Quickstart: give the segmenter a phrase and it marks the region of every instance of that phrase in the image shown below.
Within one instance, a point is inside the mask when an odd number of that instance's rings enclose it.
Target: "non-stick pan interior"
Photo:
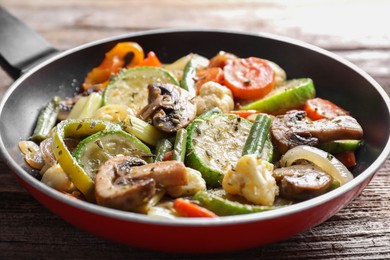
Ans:
[[[0,134],[6,150],[17,163],[23,166],[23,160],[17,148],[18,141],[26,138],[32,133],[39,111],[53,96],[58,95],[63,98],[72,96],[78,89],[87,73],[103,59],[105,53],[119,41],[134,41],[139,43],[146,51],[154,51],[163,63],[169,63],[191,52],[211,57],[221,50],[233,53],[241,57],[255,56],[271,60],[280,65],[287,73],[288,78],[310,77],[314,81],[318,96],[329,99],[350,111],[353,116],[360,122],[364,130],[364,146],[359,150],[357,158],[359,165],[352,171],[356,176],[372,164],[384,148],[389,138],[389,111],[385,102],[382,97],[383,93],[377,89],[378,85],[363,73],[331,54],[307,45],[272,37],[226,32],[198,31],[162,31],[158,33],[147,33],[120,37],[86,45],[59,55],[38,68],[34,69],[15,82],[11,89],[5,96],[6,101],[3,105],[0,116]],[[30,171],[28,167],[24,166],[26,170]]]

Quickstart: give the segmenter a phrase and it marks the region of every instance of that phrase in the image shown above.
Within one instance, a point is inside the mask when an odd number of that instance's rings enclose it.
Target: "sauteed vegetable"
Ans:
[[[222,51],[209,58],[191,53],[170,64],[163,64],[156,53],[150,52],[145,55],[141,46],[134,42],[121,42],[107,53],[101,64],[88,73],[82,86],[83,92],[68,98],[53,97],[41,111],[35,129],[30,138],[18,143],[28,165],[41,172],[41,181],[66,195],[107,207],[167,218],[184,217],[215,217],[260,212],[286,206],[321,195],[349,182],[353,177],[349,169],[356,165],[355,152],[360,146],[363,136],[363,129],[347,110],[329,101],[316,96],[315,82],[309,78],[287,79],[285,71],[274,62],[258,57],[241,57]],[[126,64],[129,54],[133,58]]]

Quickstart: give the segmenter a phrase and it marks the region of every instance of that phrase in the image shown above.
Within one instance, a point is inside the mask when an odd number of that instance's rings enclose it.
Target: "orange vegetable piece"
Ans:
[[[217,215],[211,211],[187,200],[181,198],[177,198],[174,202],[173,208],[175,209],[177,213],[184,217],[207,217],[211,218],[213,217],[217,217]]]
[[[137,65],[144,60],[144,54],[143,50],[141,46],[134,42],[122,42],[117,44],[109,51],[105,55],[104,59],[100,65],[87,74],[83,84],[83,89],[86,90],[92,87],[99,89],[103,89],[108,83],[110,76],[118,73],[124,66],[126,56],[130,53],[132,53],[133,57],[131,61],[127,66],[130,67]]]
[[[314,98],[306,101],[304,105],[304,110],[305,110],[308,117],[313,120],[317,120],[327,118],[329,119],[334,118],[338,116],[345,115],[350,115],[347,111],[328,100],[320,98]]]
[[[152,51],[150,51],[149,53],[148,51],[147,57],[141,62],[136,66],[148,66],[157,67],[161,67],[162,65],[156,54]]]
[[[223,70],[224,74],[225,85],[230,88],[235,98],[247,100],[253,100],[262,98],[272,90],[274,86],[274,72],[272,68],[266,60],[255,57],[250,57],[248,58],[243,58],[228,60]]]
[[[201,86],[205,83],[211,81],[219,83],[219,84],[223,84],[224,79],[224,75],[223,70],[219,67],[213,67],[204,69],[198,71],[196,77],[197,75],[196,89],[196,93],[199,93]]]

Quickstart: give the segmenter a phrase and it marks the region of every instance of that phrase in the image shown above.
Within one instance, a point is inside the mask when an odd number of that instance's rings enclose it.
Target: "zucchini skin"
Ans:
[[[331,141],[323,143],[318,144],[318,148],[322,149],[323,150],[332,154],[335,154],[350,151],[356,151],[360,146],[362,142],[362,140],[334,140],[336,141]]]
[[[44,108],[40,113],[38,119],[37,123],[32,136],[29,139],[34,142],[39,143],[48,137],[50,132],[55,125],[56,123],[60,108],[60,102],[61,100],[59,96],[55,96]]]
[[[186,165],[201,172],[202,176],[205,180],[208,187],[212,188],[221,187],[223,177],[229,168],[234,166],[240,157],[246,139],[252,125],[253,124],[249,121],[232,114],[212,113],[205,116],[201,116],[195,119],[187,128],[188,137],[187,140],[187,148],[185,160]],[[204,145],[217,145],[219,149],[208,149]],[[219,132],[215,129],[222,129],[223,132],[210,136],[209,133],[214,131]],[[222,128],[230,128],[226,132]],[[224,125],[219,124],[225,121]]]
[[[296,108],[301,106],[309,99],[313,98],[316,93],[315,87],[312,79],[308,78],[299,78],[285,81],[285,83],[272,91],[267,95],[261,99],[253,102],[240,108],[242,110],[256,110],[265,113],[274,113],[291,109]]]

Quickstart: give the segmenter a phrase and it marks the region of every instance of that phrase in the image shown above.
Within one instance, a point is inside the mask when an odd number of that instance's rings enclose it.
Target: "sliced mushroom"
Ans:
[[[187,178],[187,172],[185,166],[182,162],[174,161],[169,161],[147,164],[141,159],[128,156],[115,157],[107,161],[100,167],[95,179],[95,196],[97,204],[112,208],[131,211],[148,201],[156,192],[157,187],[168,186],[186,185],[188,181]]]
[[[298,200],[305,200],[321,195],[325,193],[330,189],[333,180],[331,176],[323,171],[317,167],[310,165],[295,165],[287,167],[279,168],[274,170],[273,175],[278,184],[279,188],[279,195],[287,199]]]
[[[151,117],[154,126],[164,132],[172,133],[188,125],[196,116],[196,106],[194,98],[190,94],[190,93],[179,87],[172,84],[165,84],[155,83],[148,86],[149,94],[148,100],[149,104],[140,111],[139,117],[144,120],[150,119]]]
[[[304,134],[308,132],[314,137],[318,138],[319,142],[325,142],[334,140],[349,139],[358,139],[362,138],[363,134],[362,128],[357,121],[353,117],[349,116],[339,116],[332,119],[323,119],[310,122],[305,125],[303,129],[299,127],[292,130],[299,135]]]
[[[301,135],[294,132],[294,126],[298,126],[302,124],[307,125],[306,121],[308,120],[304,111],[290,111],[284,115],[275,117],[272,121],[271,128],[271,132],[273,140],[278,150],[283,154],[287,152],[287,150],[299,145],[307,145],[314,146],[318,144],[318,139],[312,136],[308,133],[302,134],[302,131],[300,131]]]
[[[363,130],[356,120],[350,116],[341,116],[331,119],[324,119],[313,121],[307,117],[305,111],[293,110],[288,112],[284,115],[275,117],[271,126],[271,131],[274,143],[275,143],[279,151],[283,154],[293,147],[300,145],[306,145],[315,146],[320,142],[324,142],[343,139],[360,139],[363,135]]]

